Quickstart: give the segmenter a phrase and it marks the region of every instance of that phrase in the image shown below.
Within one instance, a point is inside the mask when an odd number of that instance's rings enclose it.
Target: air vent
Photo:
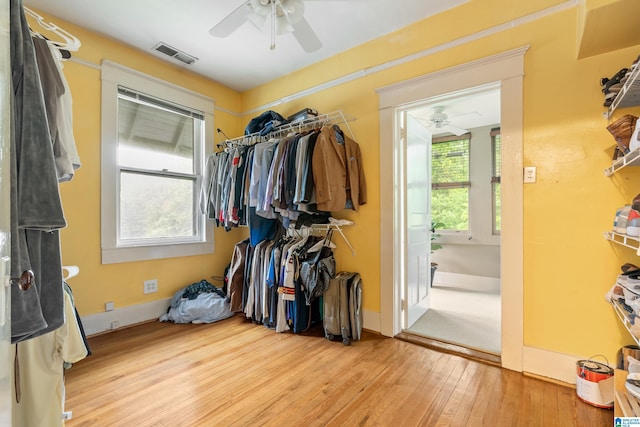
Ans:
[[[157,51],[163,54],[180,61],[188,65],[192,64],[199,59],[188,54],[170,46],[162,42],[161,42],[153,47],[153,50]]]

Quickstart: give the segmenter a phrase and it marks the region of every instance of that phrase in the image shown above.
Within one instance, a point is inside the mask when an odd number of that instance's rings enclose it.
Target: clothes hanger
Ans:
[[[321,250],[325,246],[335,250],[336,246],[332,241],[331,239],[332,237],[332,233],[333,229],[329,228],[324,238],[308,249],[308,252],[316,252]]]
[[[78,38],[54,24],[50,22],[46,22],[43,17],[33,11],[27,7],[23,6],[25,13],[35,19],[36,21],[42,28],[55,34],[62,38],[65,42],[54,41],[47,39],[48,43],[60,49],[63,49],[69,51],[76,51],[80,48],[81,44]]]

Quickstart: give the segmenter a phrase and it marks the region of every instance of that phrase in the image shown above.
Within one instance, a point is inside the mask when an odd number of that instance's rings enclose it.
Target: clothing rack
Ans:
[[[338,224],[333,224],[314,224],[310,226],[312,231],[322,231],[326,232],[332,229],[337,231],[341,235],[347,246],[351,251],[352,255],[355,256],[356,252],[345,235],[343,231],[342,226]],[[344,225],[354,225],[352,224],[346,224]]]
[[[287,235],[302,237],[308,235],[313,235],[318,234],[321,232],[325,234],[330,230],[336,230],[341,235],[347,246],[351,250],[353,257],[357,253],[345,235],[342,228],[344,226],[356,225],[350,221],[342,221],[338,220],[337,222],[326,224],[314,224],[298,229],[290,227],[287,230]]]
[[[330,124],[338,125],[345,124],[351,138],[355,140],[353,133],[348,122],[355,120],[355,118],[345,116],[341,110],[338,110],[333,112],[316,116],[315,117],[284,124],[276,128],[266,135],[262,135],[258,132],[230,139],[226,139],[223,144],[227,147],[231,147],[243,145],[252,145],[261,142],[265,142],[273,138],[278,138],[294,131],[300,132]]]

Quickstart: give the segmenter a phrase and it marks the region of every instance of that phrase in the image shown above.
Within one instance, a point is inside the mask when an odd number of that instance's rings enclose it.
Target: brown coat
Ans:
[[[312,158],[312,166],[318,210],[331,212],[345,209],[348,199],[352,201],[352,209],[357,211],[359,206],[365,204],[367,200],[366,191],[366,185],[360,149],[358,144],[344,134],[344,144],[339,144],[334,127],[330,126],[324,126],[321,131],[316,142]]]

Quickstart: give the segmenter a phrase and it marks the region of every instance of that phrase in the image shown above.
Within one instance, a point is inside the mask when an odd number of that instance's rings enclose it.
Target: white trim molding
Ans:
[[[381,328],[380,327],[380,314],[381,313],[367,310],[363,310],[363,329],[376,333],[380,333]]]
[[[101,85],[102,100],[101,123],[101,262],[105,264],[208,254],[214,252],[214,224],[202,214],[198,218],[200,224],[195,238],[182,242],[175,240],[168,243],[144,244],[133,246],[124,246],[119,244],[117,236],[119,184],[119,178],[117,154],[118,138],[118,89],[119,85],[183,106],[202,112],[204,116],[204,133],[200,149],[195,152],[195,174],[202,180],[207,156],[214,152],[214,99],[119,64],[105,60],[102,64]],[[194,208],[198,210],[197,199],[194,199]]]
[[[461,94],[472,88],[499,82],[501,95],[501,123],[503,146],[503,157],[511,160],[503,164],[503,185],[501,249],[502,344],[501,357],[503,367],[522,372],[523,332],[523,191],[522,184],[524,55],[530,47],[525,46],[479,60],[445,69],[403,82],[377,89],[380,99],[380,206],[394,206],[396,172],[395,159],[402,148],[395,128],[396,112],[401,108],[439,96]],[[402,312],[400,303],[401,285],[396,279],[401,265],[394,261],[400,250],[400,237],[396,231],[397,225],[396,213],[391,209],[383,209],[381,213],[380,242],[380,301],[381,333],[386,336],[395,336],[402,330]]]
[[[578,360],[587,360],[586,356],[582,358],[532,347],[525,347],[523,349],[523,372],[551,379],[569,384],[576,384],[576,380],[577,372],[576,368]]]
[[[112,310],[80,317],[86,335],[89,336],[108,331],[156,319],[166,313],[170,305],[171,298],[165,298],[146,303],[119,308]]]

